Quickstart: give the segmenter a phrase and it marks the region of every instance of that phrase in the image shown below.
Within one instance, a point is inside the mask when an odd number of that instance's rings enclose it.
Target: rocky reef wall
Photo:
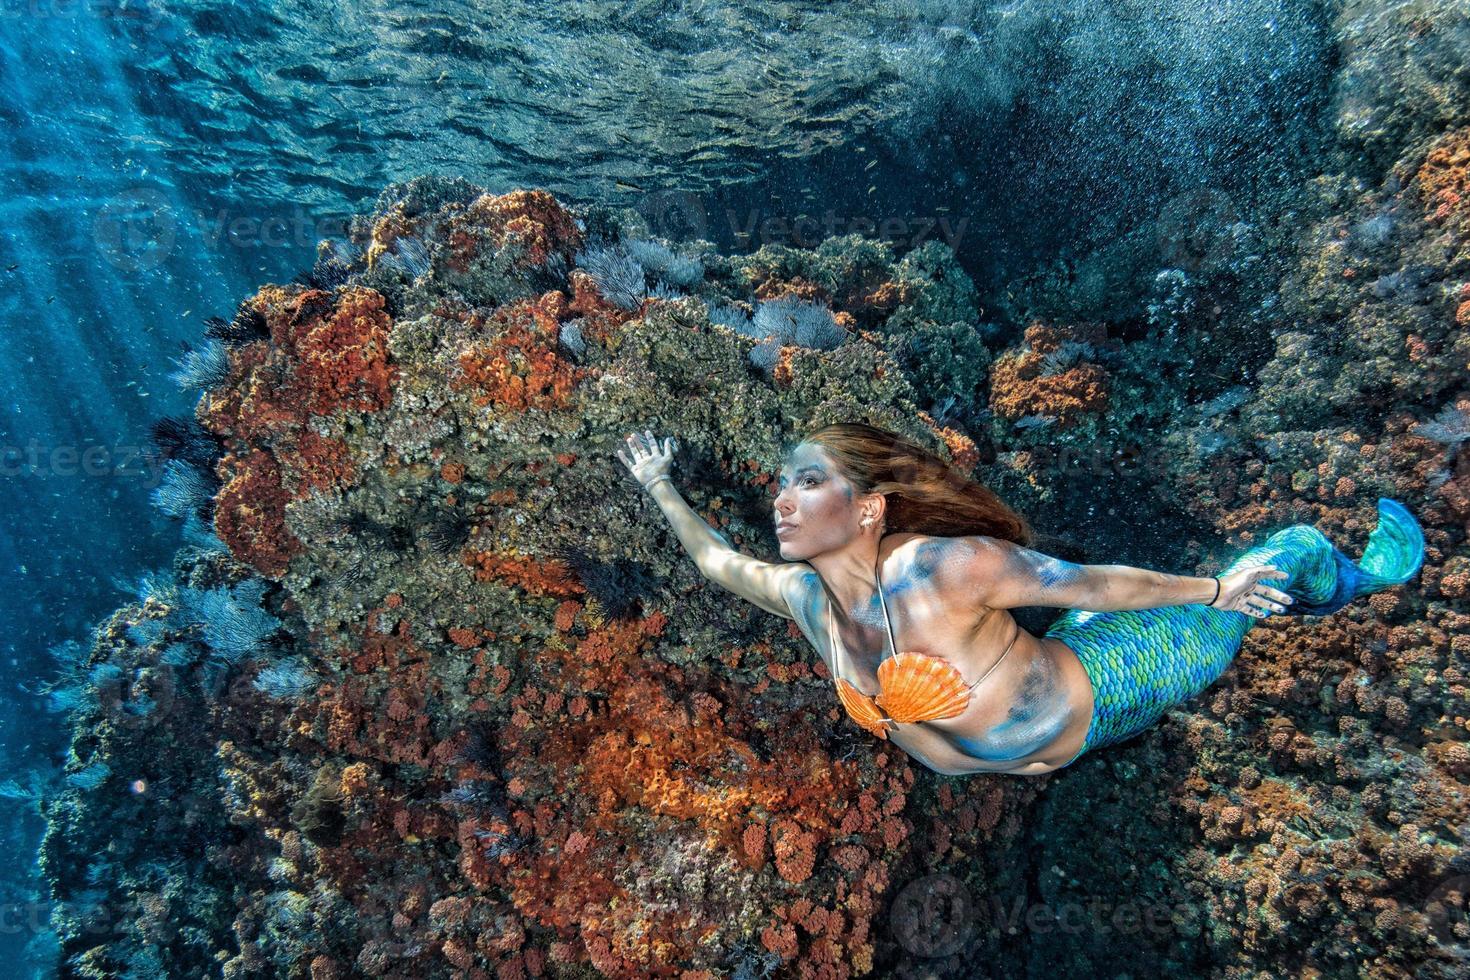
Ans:
[[[1303,187],[1295,217],[1255,236],[1235,223],[1205,224],[1177,265],[1158,274],[1141,323],[1076,318],[1018,323],[1014,342],[982,321],[972,283],[942,243],[902,254],[857,236],[739,255],[631,235],[621,214],[527,189],[498,195],[459,179],[423,178],[392,186],[296,283],[262,285],[188,355],[179,381],[201,392],[194,417],[160,420],[154,437],[170,463],[155,502],[180,521],[187,545],[86,643],[65,643],[54,699],[74,730],[65,792],[48,799],[44,868],[54,887],[66,976],[387,977],[1140,975],[1453,977],[1469,963],[1467,824],[1470,563],[1470,128],[1438,103],[1385,117],[1378,65],[1405,51],[1366,32],[1337,90],[1345,147],[1363,156]],[[1421,578],[1322,619],[1264,621],[1217,685],[1136,739],[1047,777],[941,777],[852,726],[800,629],[709,586],[613,456],[625,432],[645,426],[680,438],[675,477],[686,500],[738,549],[773,559],[769,506],[779,449],[810,426],[854,417],[903,431],[985,481],[1064,544],[1102,563],[1147,539],[1155,568],[1208,573],[1279,525],[1311,521],[1352,555],[1362,551],[1378,495],[1401,499],[1423,523],[1429,550]],[[1438,44],[1461,23],[1441,4],[1408,26]],[[1424,99],[1463,81],[1432,73]]]

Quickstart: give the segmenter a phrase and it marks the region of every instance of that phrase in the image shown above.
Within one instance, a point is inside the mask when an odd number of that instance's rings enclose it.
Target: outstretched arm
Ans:
[[[953,538],[950,552],[939,563],[949,574],[962,576],[958,586],[968,591],[977,604],[991,608],[1012,608],[1022,606],[1044,606],[1099,611],[1136,610],[1183,604],[1209,604],[1217,593],[1216,578],[1181,576],[1125,565],[1081,565],[1052,557],[1001,539],[980,535]]]
[[[791,597],[799,594],[802,578],[812,569],[804,563],[768,563],[743,554],[691,509],[667,475],[671,465],[673,440],[667,440],[661,449],[651,433],[646,430],[641,437],[628,435],[629,451],[617,453],[657,503],[677,537],[704,577],[752,603],[783,618],[792,619]]]

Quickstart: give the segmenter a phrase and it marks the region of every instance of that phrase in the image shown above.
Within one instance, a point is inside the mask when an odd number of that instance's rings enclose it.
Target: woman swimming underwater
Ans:
[[[737,551],[686,505],[669,477],[676,440],[630,434],[617,456],[653,497],[705,577],[774,614],[794,620],[825,661],[840,701],[853,721],[943,775],[995,772],[1036,775],[1064,767],[1088,750],[1121,742],[1151,726],[1166,710],[1199,694],[1226,670],[1254,622],[1271,614],[1326,615],[1362,596],[1409,580],[1423,564],[1424,540],[1418,524],[1402,504],[1379,497],[1379,521],[1356,565],[1310,524],[1289,525],[1243,553],[1216,577],[1179,576],[1124,565],[1077,565],[1029,549],[1034,537],[1026,521],[983,485],[958,475],[943,459],[890,431],[860,423],[838,423],[813,430],[785,458],[773,512],[783,563],[762,562]],[[1067,610],[1040,638],[1020,628],[1008,609],[1047,605]]]

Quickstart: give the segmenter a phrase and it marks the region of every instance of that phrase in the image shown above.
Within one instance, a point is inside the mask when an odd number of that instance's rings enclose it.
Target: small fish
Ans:
[[[46,300],[47,306],[54,302],[57,297],[53,295]]]
[[[11,272],[15,271],[18,267],[20,263],[13,263],[5,268],[7,272]]]
[[[644,191],[644,188],[639,186],[619,179],[620,180],[615,180],[615,187],[624,190]]]
[[[864,168],[865,171],[870,170],[877,165],[878,161],[876,159],[872,159],[866,164]]]
[[[877,185],[871,185],[867,192],[870,196],[877,191]]]

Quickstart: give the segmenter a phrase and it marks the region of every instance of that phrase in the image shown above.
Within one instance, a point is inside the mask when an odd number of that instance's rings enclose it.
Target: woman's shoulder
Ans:
[[[944,536],[913,533],[894,546],[891,555],[914,570],[929,575],[938,574],[957,567],[972,557],[992,539],[981,536]]]

